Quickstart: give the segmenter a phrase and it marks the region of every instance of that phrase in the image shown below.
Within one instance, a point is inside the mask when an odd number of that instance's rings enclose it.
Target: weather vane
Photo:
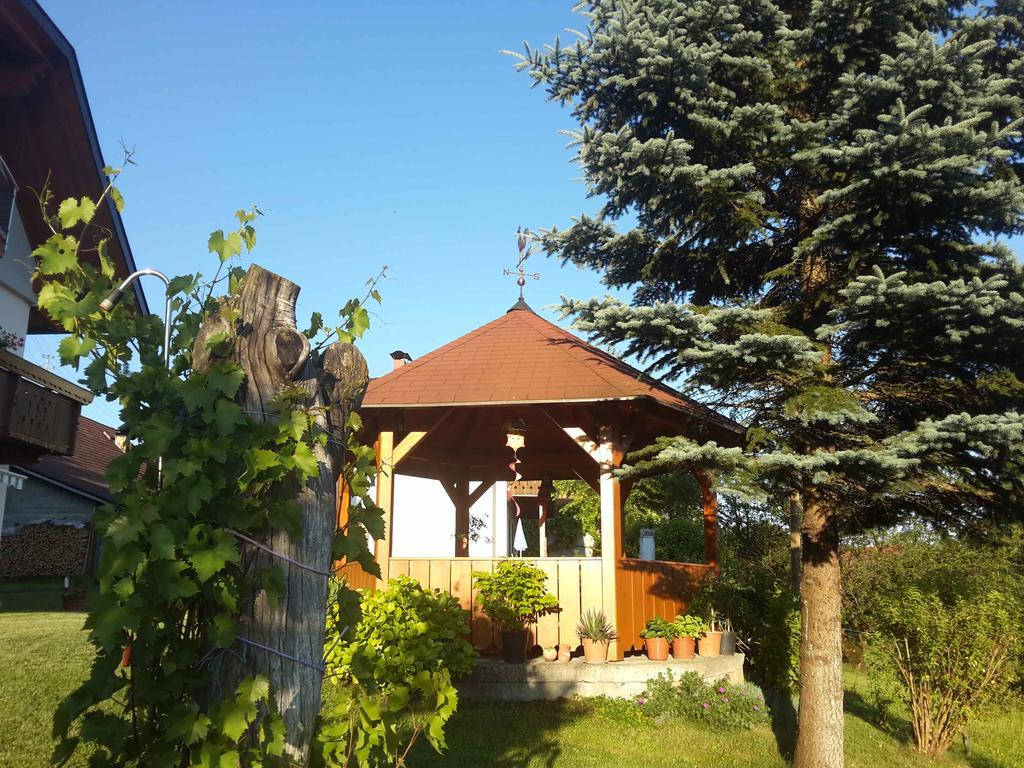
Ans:
[[[527,247],[528,239],[532,234],[529,229],[517,228],[515,235],[516,235],[517,245],[519,253],[519,257],[516,269],[512,270],[505,268],[502,273],[506,276],[517,276],[517,281],[520,291],[520,302],[524,299],[523,291],[527,278],[538,280],[540,279],[540,274],[536,272],[530,273],[525,271],[524,265],[527,259],[531,254],[533,250],[532,244]]]

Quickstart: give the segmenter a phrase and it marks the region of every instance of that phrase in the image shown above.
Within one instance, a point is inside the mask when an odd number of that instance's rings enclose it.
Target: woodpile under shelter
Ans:
[[[414,361],[408,361],[370,383],[361,407],[365,439],[375,442],[380,471],[376,488],[378,505],[384,510],[387,533],[375,546],[384,581],[403,574],[416,578],[425,586],[450,591],[472,613],[472,640],[482,651],[496,646],[499,635],[475,605],[472,572],[492,570],[499,558],[469,558],[470,506],[497,481],[583,479],[600,494],[601,551],[598,557],[528,557],[548,575],[548,587],[559,599],[560,612],[542,618],[535,630],[535,643],[546,646],[566,642],[576,648],[575,628],[583,610],[600,607],[615,625],[618,639],[609,650],[612,660],[643,647],[639,632],[655,614],[669,618],[685,610],[702,579],[717,566],[717,504],[709,475],[697,472],[703,493],[705,563],[679,563],[626,557],[622,545],[623,509],[632,484],[615,476],[627,452],[652,444],[658,437],[684,435],[700,442],[739,445],[744,428],[537,315],[522,299],[504,315]],[[394,479],[398,473],[439,481],[454,505],[456,535],[450,558],[393,557]],[[354,586],[374,588],[376,582],[353,563],[341,567]],[[525,445],[514,453],[508,435],[519,435]]]

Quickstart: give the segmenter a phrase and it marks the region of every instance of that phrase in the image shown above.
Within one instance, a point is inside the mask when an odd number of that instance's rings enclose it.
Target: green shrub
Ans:
[[[725,681],[707,683],[695,672],[684,673],[677,683],[670,671],[649,682],[646,692],[636,701],[648,717],[658,720],[675,717],[693,721],[715,730],[749,729],[766,722],[768,718],[763,695],[756,687],[749,684],[736,685]]]
[[[977,706],[1006,690],[1013,679],[1014,669],[1009,662],[1011,652],[1018,644],[1021,605],[1004,593],[994,589],[979,598],[961,598],[947,604],[937,593],[912,589],[878,598],[878,629],[869,644],[869,664],[871,671],[884,682],[876,690],[896,692],[897,701],[909,708],[914,738],[918,751],[933,757],[944,753],[968,723]],[[884,685],[885,680],[898,682],[898,687]]]
[[[705,561],[703,521],[695,513],[689,516],[677,517],[666,520],[655,527],[655,556],[659,560],[700,563]]]
[[[365,595],[361,605],[362,619],[355,629],[352,639],[363,648],[373,653],[375,679],[381,683],[396,683],[412,680],[421,670],[434,671],[443,668],[455,679],[472,671],[477,652],[468,639],[468,612],[447,592],[425,590],[417,580],[403,576],[389,580],[388,588]]]
[[[520,630],[536,622],[539,616],[558,611],[557,599],[546,590],[545,583],[547,576],[543,571],[523,560],[503,560],[497,564],[493,572],[474,572],[473,576],[478,593],[477,601],[486,615],[502,630]]]
[[[470,672],[477,652],[467,640],[467,613],[449,593],[424,590],[416,580],[404,576],[391,580],[387,588],[364,596],[361,602],[361,618],[355,626],[344,623],[345,617],[359,614],[352,606],[338,601],[353,599],[353,592],[332,587],[332,598],[329,604],[325,653],[326,666],[324,701],[318,735],[320,765],[333,766],[392,766],[421,735],[440,753],[445,747],[444,725],[457,708],[457,694],[451,679]]]

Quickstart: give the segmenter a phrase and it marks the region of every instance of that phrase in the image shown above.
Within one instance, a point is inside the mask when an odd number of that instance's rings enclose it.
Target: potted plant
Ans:
[[[700,617],[688,614],[676,616],[672,623],[673,636],[672,643],[672,656],[677,659],[694,659],[696,642],[708,628],[706,622]]]
[[[482,610],[501,631],[502,655],[505,661],[511,663],[525,663],[527,651],[528,627],[541,616],[558,610],[557,599],[547,591],[545,586],[546,574],[538,568],[523,560],[505,560],[498,563],[493,572],[474,572],[473,576],[478,593],[477,600]]]
[[[722,638],[720,648],[720,654],[724,656],[734,655],[738,644],[738,637],[732,626],[731,619],[727,618],[720,619],[720,626],[722,633]]]
[[[614,629],[603,611],[598,609],[588,609],[583,616],[578,624],[576,632],[582,643],[584,651],[584,659],[586,663],[606,663],[609,643],[616,637]]]
[[[81,577],[75,577],[73,580],[69,577],[64,577],[64,589],[62,593],[62,608],[66,611],[81,611],[85,610],[86,595],[87,593],[86,589],[81,585],[82,581]]]
[[[559,650],[557,646],[549,646],[543,648],[543,658],[546,660],[544,661],[553,662],[557,661]]]
[[[644,630],[639,633],[645,641],[646,654],[649,660],[656,661],[664,661],[668,659],[669,643],[673,635],[672,624],[660,617],[655,617],[648,621]]]
[[[708,657],[719,656],[721,653],[722,632],[719,627],[719,619],[713,607],[710,612],[707,631],[698,639],[698,654],[702,657]]]

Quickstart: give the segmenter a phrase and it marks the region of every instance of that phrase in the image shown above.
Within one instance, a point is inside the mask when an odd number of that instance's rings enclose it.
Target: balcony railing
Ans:
[[[93,401],[92,393],[59,377],[52,373],[5,350],[0,350],[0,463],[28,464],[45,454],[67,455],[73,452],[78,419],[82,405]]]

